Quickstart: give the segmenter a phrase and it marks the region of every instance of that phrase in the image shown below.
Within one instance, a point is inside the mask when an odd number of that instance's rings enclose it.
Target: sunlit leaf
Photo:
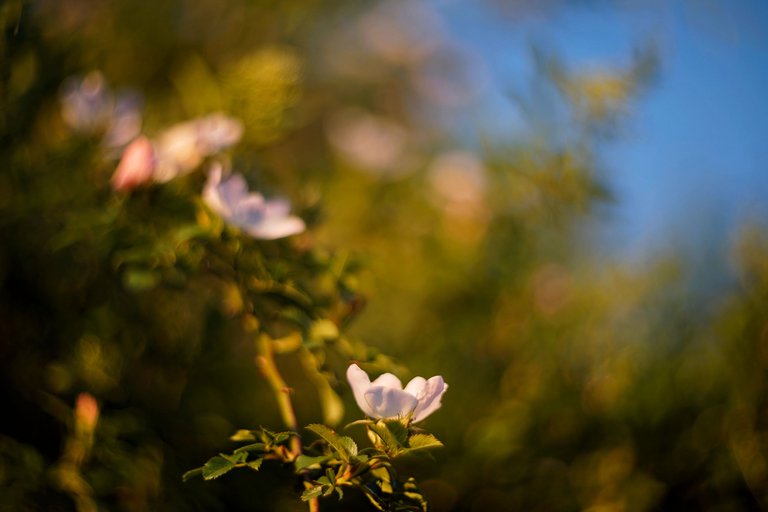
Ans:
[[[235,441],[250,441],[257,440],[253,434],[251,430],[240,429],[231,436],[230,435],[230,440]]]
[[[315,486],[304,491],[301,496],[302,501],[308,501],[312,499],[316,498],[322,495],[324,490],[322,486]]]
[[[350,461],[350,457],[356,456],[358,449],[356,443],[350,438],[346,436],[340,436],[333,430],[321,424],[310,424],[306,428],[321,437],[328,442],[328,444],[338,452],[340,457],[346,462]]]
[[[183,483],[184,482],[186,482],[192,478],[199,476],[202,476],[203,471],[203,467],[201,467],[185,472],[182,476]]]
[[[442,447],[443,443],[441,442],[431,434],[413,434],[408,440],[409,447],[409,451]]]
[[[231,461],[221,456],[217,456],[210,459],[202,468],[202,475],[205,480],[215,479],[225,474],[235,468],[235,464]]]

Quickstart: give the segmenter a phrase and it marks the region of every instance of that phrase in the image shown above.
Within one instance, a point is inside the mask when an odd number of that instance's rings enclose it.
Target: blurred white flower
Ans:
[[[147,137],[143,136],[137,138],[126,147],[124,151],[121,159],[111,179],[112,188],[117,191],[126,190],[130,190],[151,180],[155,166],[155,153],[151,142]]]
[[[332,116],[327,126],[328,139],[336,150],[351,163],[374,174],[382,175],[399,176],[403,171],[402,167],[406,154],[408,138],[408,134],[404,127],[392,121],[382,117],[372,115],[358,109],[347,109],[339,112]]]
[[[112,95],[101,72],[93,71],[83,77],[72,77],[63,84],[60,95],[62,117],[66,124],[73,130],[86,133],[93,133],[107,126],[112,113],[113,103]]]
[[[105,145],[110,148],[117,148],[124,147],[133,140],[140,134],[143,120],[141,110],[143,99],[138,93],[132,92],[121,92],[117,97],[111,115],[109,126],[106,134],[104,140]]]
[[[222,180],[222,169],[221,165],[215,165],[211,170],[203,192],[203,198],[209,207],[218,214],[226,221],[240,228],[254,238],[269,240],[286,237],[303,232],[306,228],[303,220],[298,217],[289,215],[290,203],[285,200],[266,200],[261,194],[249,192],[247,184],[243,176],[238,174],[234,174]]]
[[[360,38],[374,53],[395,64],[410,64],[418,62],[431,53],[441,44],[444,38],[444,30],[439,14],[429,2],[418,0],[412,0],[405,2],[394,0],[379,3],[371,10],[361,17],[358,29]]]
[[[434,376],[427,380],[422,377],[415,377],[403,388],[399,379],[391,373],[384,373],[372,382],[366,372],[359,368],[356,364],[351,364],[347,371],[347,377],[358,405],[367,416],[377,419],[384,418],[404,418],[410,415],[412,423],[421,421],[441,407],[441,399],[448,387],[441,376]]]
[[[138,93],[124,90],[116,95],[108,85],[102,73],[98,71],[93,71],[82,77],[71,77],[63,84],[60,95],[62,118],[72,130],[88,134],[105,133],[103,144],[108,148],[118,148],[126,145],[140,133],[142,122],[141,108],[142,98]]]
[[[438,155],[428,168],[427,177],[435,201],[445,213],[454,217],[473,218],[484,218],[487,214],[486,198],[487,186],[487,172],[481,160],[472,153],[463,151],[454,150]]]
[[[163,183],[190,172],[200,165],[205,157],[209,156],[237,143],[241,138],[243,131],[242,123],[238,120],[220,113],[210,115],[174,125],[157,137],[156,148],[157,165],[153,177],[154,181]]]

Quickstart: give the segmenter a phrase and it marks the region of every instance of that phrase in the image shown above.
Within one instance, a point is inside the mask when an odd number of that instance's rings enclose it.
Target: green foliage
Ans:
[[[319,424],[310,424],[306,428],[324,439],[330,447],[334,449],[341,460],[348,463],[353,458],[357,456],[358,450],[356,443],[350,437],[344,436],[340,436],[326,426]]]
[[[768,510],[767,348],[768,248],[764,229],[746,230],[729,250],[735,277],[723,286],[711,268],[697,274],[684,253],[636,267],[606,261],[589,247],[590,227],[611,197],[602,152],[656,72],[655,55],[643,50],[626,65],[591,71],[565,68],[555,55],[536,54],[531,93],[514,91],[523,124],[516,135],[474,143],[470,118],[474,91],[444,96],[475,77],[450,40],[430,39],[431,5],[397,14],[405,2],[218,2],[117,0],[112,2],[10,1],[0,7],[0,389],[4,390],[0,446],[0,510],[279,510],[289,499],[322,500],[323,509],[426,510],[428,497],[436,510]],[[179,122],[220,110],[244,121],[243,143],[204,158],[185,176],[120,192],[110,184],[122,148],[109,146],[103,119],[78,128],[68,125],[60,104],[69,80],[99,70],[114,94],[128,87],[143,96],[141,131],[153,140]],[[419,426],[392,420],[359,420],[348,437],[332,429],[359,416],[343,375],[351,360],[407,378],[407,368],[444,376],[450,386],[443,408]],[[309,231],[288,239],[256,241],[215,214],[200,196],[212,161],[244,173],[252,190],[290,198]],[[723,247],[696,247],[698,254],[724,254]],[[238,430],[226,441],[237,425],[267,425],[273,429]],[[293,404],[294,426],[278,404]],[[419,456],[432,454],[437,463],[422,465]]]

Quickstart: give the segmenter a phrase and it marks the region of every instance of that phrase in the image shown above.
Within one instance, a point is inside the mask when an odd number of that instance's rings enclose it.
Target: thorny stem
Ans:
[[[275,363],[274,352],[270,338],[263,334],[257,337],[257,363],[262,373],[271,387],[275,397],[285,426],[294,432],[298,432],[298,423],[290,395],[292,391],[287,385]],[[293,436],[291,440],[291,452],[294,459],[302,454],[302,442],[298,436]],[[309,512],[320,512],[318,498],[313,498],[308,501]],[[311,484],[305,480],[305,488],[310,488]]]

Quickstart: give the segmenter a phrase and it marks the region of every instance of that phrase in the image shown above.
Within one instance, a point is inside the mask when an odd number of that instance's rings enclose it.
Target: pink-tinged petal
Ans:
[[[290,201],[283,199],[273,199],[265,202],[265,212],[268,217],[274,216],[277,217],[289,215],[290,211],[291,205]]]
[[[217,113],[195,120],[194,122],[197,130],[198,142],[198,147],[201,152],[206,155],[210,155],[237,143],[241,138],[243,131],[243,125],[239,120],[229,117],[221,113]]]
[[[422,377],[417,376],[412,379],[406,386],[404,390],[410,394],[418,398],[422,393],[427,381]]]
[[[249,234],[255,238],[265,240],[273,240],[290,236],[303,232],[306,228],[304,221],[297,217],[290,216],[277,218],[267,219],[252,227],[242,226]]]
[[[306,228],[304,221],[298,217],[288,215],[289,203],[281,200],[268,201],[259,193],[249,193],[247,183],[242,175],[234,174],[222,180],[222,169],[220,165],[215,165],[210,171],[208,180],[203,191],[203,198],[210,208],[217,213],[226,221],[238,227],[254,238],[268,240],[286,237],[303,232]]]
[[[390,373],[385,373],[381,375],[370,384],[373,386],[379,386],[387,388],[392,388],[402,390],[402,384],[398,377]]]
[[[199,151],[197,131],[193,122],[185,122],[173,126],[161,134],[157,139],[157,148],[158,168],[153,177],[156,182],[165,183],[175,178],[189,173],[197,167],[202,162],[204,155]]]
[[[155,156],[153,147],[150,141],[146,137],[142,136],[133,141],[127,146],[117,167],[111,179],[111,184],[113,189],[118,191],[123,190],[130,190],[149,181],[152,176],[155,165]]]
[[[368,416],[373,416],[373,411],[368,405],[364,396],[366,391],[368,391],[371,385],[370,380],[366,372],[361,369],[357,364],[351,364],[347,371],[347,379],[352,389],[355,400],[359,408]]]
[[[222,180],[218,187],[218,191],[223,202],[231,206],[241,203],[248,200],[255,201],[261,205],[263,198],[257,194],[249,194],[247,182],[243,176],[238,174],[234,174]]]
[[[441,376],[435,376],[427,380],[421,394],[418,398],[418,404],[414,411],[412,421],[417,422],[424,419],[441,407],[441,399],[448,387]]]
[[[231,213],[229,207],[224,203],[220,193],[219,187],[221,182],[222,174],[222,170],[221,166],[217,165],[210,170],[202,195],[204,201],[213,211],[222,216],[227,216]]]
[[[402,418],[412,413],[418,404],[417,399],[413,396],[401,389],[382,387],[372,387],[364,393],[364,398],[372,414],[368,415],[374,418]]]

